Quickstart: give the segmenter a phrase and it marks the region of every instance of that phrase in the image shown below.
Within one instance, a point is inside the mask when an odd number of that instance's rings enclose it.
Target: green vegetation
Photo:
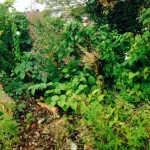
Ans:
[[[13,117],[13,113],[15,105],[13,101],[4,93],[2,88],[0,84],[0,149],[8,150],[11,149],[14,143],[18,142],[19,138],[18,137],[18,130],[17,123],[14,119]]]
[[[7,92],[17,101],[23,102],[22,97],[40,99],[41,96],[43,102],[52,107],[55,106],[62,110],[62,112],[70,123],[65,131],[70,136],[75,130],[78,134],[78,137],[82,142],[87,143],[92,147],[99,150],[148,150],[150,135],[150,101],[150,46],[149,42],[150,36],[150,8],[148,8],[148,2],[144,1],[137,1],[133,5],[131,0],[126,3],[121,1],[103,2],[94,0],[86,3],[81,14],[76,14],[79,16],[85,12],[92,18],[88,20],[89,24],[85,26],[83,22],[74,13],[77,9],[72,10],[73,21],[67,24],[62,17],[58,18],[52,18],[44,12],[39,13],[33,12],[25,14],[14,11],[10,13],[7,9],[12,5],[7,3],[0,4],[0,14],[5,14],[0,16],[0,63],[2,64],[0,70],[3,76],[2,83],[6,92]],[[0,143],[8,149],[10,145],[16,142],[16,136],[18,131],[13,129],[17,126],[14,120],[0,109],[0,137]],[[32,112],[26,115],[26,121],[31,123],[35,121]],[[122,7],[124,8],[124,17],[120,13]],[[122,17],[121,21],[119,17]]]

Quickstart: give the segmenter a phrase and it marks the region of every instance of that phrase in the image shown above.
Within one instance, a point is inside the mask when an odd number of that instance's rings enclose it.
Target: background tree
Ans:
[[[119,33],[131,32],[136,33],[137,33],[141,32],[142,29],[140,24],[137,18],[138,18],[140,11],[144,8],[148,8],[149,6],[149,2],[146,0],[94,0],[92,1],[88,0],[86,3],[87,12],[90,14],[91,18],[93,18],[99,25],[102,24],[109,24],[112,29],[117,29]]]

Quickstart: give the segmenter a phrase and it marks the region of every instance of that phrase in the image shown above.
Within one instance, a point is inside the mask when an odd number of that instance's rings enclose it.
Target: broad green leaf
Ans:
[[[56,103],[56,101],[51,101],[50,104],[51,107],[54,107]]]
[[[77,102],[73,102],[75,103],[71,103],[70,106],[73,110],[76,110],[77,108]]]
[[[146,73],[145,72],[144,76],[145,81],[149,75],[150,74]]]
[[[145,67],[144,70],[144,72],[148,72],[149,68],[148,70],[148,67]]]
[[[46,104],[50,104],[51,100],[51,97],[48,97],[46,100]]]
[[[61,94],[61,93],[60,89],[53,89],[54,94]]]
[[[37,77],[36,78],[39,80],[41,79],[41,75],[39,74],[35,76]]]
[[[65,77],[65,78],[69,78],[70,76],[70,74],[66,74]]]
[[[67,87],[66,84],[59,84],[58,87],[60,90],[66,90]]]
[[[73,86],[76,85],[80,84],[79,83],[79,78],[77,77],[73,79],[72,82]]]
[[[94,77],[93,76],[89,76],[88,78],[88,82],[91,84],[95,84],[95,82],[96,82]]]
[[[85,77],[81,77],[80,80],[81,81],[86,83],[87,81]]]
[[[66,93],[66,95],[70,95],[72,92],[71,88],[70,91],[69,89]]]
[[[67,96],[66,98],[66,95],[61,95],[59,98],[60,101],[65,100],[66,100]]]
[[[135,72],[137,73],[129,72],[129,79],[135,78],[134,77],[139,75],[141,73],[139,71]]]
[[[53,90],[48,90],[44,93],[47,94],[53,93]]]
[[[47,84],[45,83],[40,83],[38,88],[41,89],[41,90],[46,88],[47,86]]]
[[[143,25],[150,24],[150,19],[146,19],[143,21]]]
[[[135,84],[133,90],[136,91],[140,88],[140,84]]]
[[[83,84],[79,85],[77,91],[76,89],[76,94],[77,94],[84,90],[87,86],[88,85],[81,85]]]
[[[48,84],[47,82],[47,86],[49,86],[53,85],[53,82],[49,82]]]
[[[42,75],[41,80],[46,83],[47,81],[47,76],[43,76]]]
[[[25,69],[26,65],[26,62],[24,61],[20,64],[20,68]]]
[[[65,104],[67,102],[64,100],[60,100],[62,101],[58,101],[58,104],[62,109]]]
[[[93,85],[91,88],[92,91],[99,89],[100,89],[97,85]]]
[[[32,96],[33,95],[35,94],[35,88],[31,89]]]
[[[59,97],[56,95],[51,97],[51,101],[56,101],[54,102],[58,101]]]
[[[99,95],[98,98],[99,103],[100,102],[104,99],[104,95]]]
[[[87,86],[86,86],[83,91],[85,93],[89,92],[90,90],[91,89]]]
[[[69,71],[69,69],[67,68],[65,68],[61,71],[64,73],[68,73]]]
[[[101,90],[99,89],[94,89],[96,90],[92,91],[92,95],[94,95]]]
[[[63,111],[67,111],[68,107],[69,106],[65,105],[63,107]]]
[[[19,75],[20,79],[24,79],[25,77],[25,72],[23,71],[21,71]]]
[[[27,70],[31,68],[33,63],[30,61],[28,63],[27,61],[26,68]]]
[[[20,70],[20,67],[18,65],[14,70],[14,71],[17,75]]]

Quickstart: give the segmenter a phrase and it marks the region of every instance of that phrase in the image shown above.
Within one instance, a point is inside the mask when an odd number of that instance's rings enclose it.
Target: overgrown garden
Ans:
[[[26,111],[28,104],[34,101],[42,106],[51,107],[49,108],[54,114],[56,119],[65,118],[65,122],[63,124],[64,128],[59,135],[53,133],[60,148],[63,141],[70,139],[75,142],[84,143],[90,147],[89,149],[104,150],[148,150],[150,147],[150,87],[150,23],[150,10],[148,1],[140,0],[127,0],[123,1],[115,0],[110,1],[94,0],[92,1],[86,1],[85,5],[70,9],[70,14],[71,22],[67,22],[66,18],[62,16],[58,18],[53,18],[49,16],[49,11],[21,13],[13,9],[10,13],[9,9],[13,5],[8,1],[0,5],[0,80],[5,91],[13,98],[16,103],[17,107],[13,108],[7,107],[6,110],[0,102],[0,149],[12,149],[14,144],[19,143],[19,138],[22,131],[20,116]],[[36,122],[33,117],[32,110],[25,115],[26,122]],[[13,111],[12,117],[8,115],[7,108]],[[85,14],[89,17],[86,23],[82,18]],[[53,112],[53,108],[58,109]]]

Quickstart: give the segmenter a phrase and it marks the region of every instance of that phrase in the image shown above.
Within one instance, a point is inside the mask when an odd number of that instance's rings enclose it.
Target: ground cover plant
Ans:
[[[66,149],[69,140],[78,143],[82,143],[86,145],[87,149],[108,150],[148,150],[150,143],[150,114],[150,104],[149,100],[150,96],[150,47],[149,43],[150,35],[150,10],[146,1],[136,1],[134,6],[130,6],[134,11],[133,16],[127,7],[131,4],[130,0],[126,3],[122,1],[87,1],[86,5],[82,6],[82,12],[78,14],[74,13],[78,8],[72,9],[70,16],[72,21],[68,23],[63,17],[55,18],[51,17],[46,11],[40,12],[19,13],[15,11],[9,12],[8,8],[13,4],[6,2],[0,5],[0,14],[4,13],[6,15],[1,15],[0,36],[0,52],[1,64],[0,73],[1,83],[8,94],[12,96],[17,106],[13,114],[13,119],[6,116],[4,111],[0,110],[0,114],[4,119],[0,120],[1,135],[0,143],[6,149],[11,149],[13,144],[18,142],[16,148],[33,149],[41,147],[54,149],[54,143],[59,150],[59,148]],[[120,3],[124,9],[124,18],[119,21]],[[88,17],[87,21],[81,20],[85,12]],[[6,121],[8,128],[9,136],[5,130]],[[128,26],[121,26],[125,20]],[[53,125],[56,132],[53,132]],[[12,131],[14,127],[18,129]]]

